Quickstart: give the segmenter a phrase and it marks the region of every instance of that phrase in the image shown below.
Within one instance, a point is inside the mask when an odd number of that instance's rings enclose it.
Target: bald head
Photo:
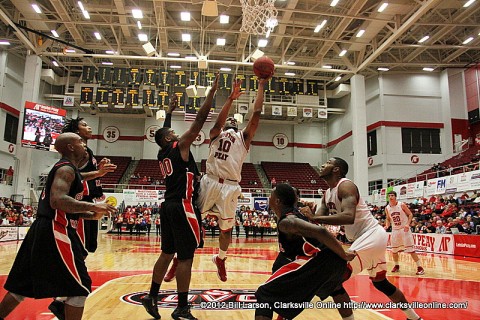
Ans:
[[[70,133],[63,133],[58,136],[55,142],[55,149],[63,156],[69,158],[80,159],[85,156],[85,146],[82,139],[78,134],[69,132]]]

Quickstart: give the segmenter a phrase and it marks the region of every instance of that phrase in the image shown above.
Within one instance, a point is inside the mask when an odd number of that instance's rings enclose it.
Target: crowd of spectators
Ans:
[[[15,202],[11,199],[3,197],[0,197],[0,226],[27,226],[31,225],[36,215],[36,208],[29,206],[25,206],[21,203]]]
[[[119,211],[112,219],[113,225],[109,228],[113,232],[122,233],[124,229],[131,235],[135,234],[139,235],[145,231],[149,236],[154,224],[157,236],[160,235],[160,227],[159,210],[160,206],[156,201],[153,205],[151,202],[148,206],[145,202],[143,205],[139,203],[135,206],[119,206],[124,209]]]
[[[480,193],[476,192],[471,196],[466,192],[457,197],[453,195],[434,195],[428,198],[421,197],[413,200],[411,203],[406,203],[414,216],[410,226],[413,233],[434,233],[449,234],[457,232],[467,234],[477,234],[477,227],[480,223],[479,210],[480,212]],[[384,210],[385,206],[370,205],[371,211],[383,227],[385,224],[385,214]]]

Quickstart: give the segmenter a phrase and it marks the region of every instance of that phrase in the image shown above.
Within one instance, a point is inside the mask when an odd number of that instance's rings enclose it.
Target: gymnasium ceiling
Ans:
[[[196,61],[184,60],[185,56],[207,56],[210,68],[230,67],[233,72],[252,72],[250,56],[257,47],[258,40],[266,37],[241,33],[242,9],[240,0],[217,0],[218,12],[229,16],[229,24],[221,24],[218,17],[201,15],[203,0],[82,0],[84,8],[89,14],[91,19],[85,19],[77,0],[0,0],[0,36],[12,44],[0,47],[22,57],[33,52],[41,56],[46,68],[53,68],[58,75],[80,76],[83,65],[101,66],[104,61],[113,62],[113,67],[147,67],[179,65],[186,69],[198,66]],[[377,11],[384,1],[368,0],[340,0],[336,6],[331,6],[331,0],[276,0],[275,5],[278,11],[278,24],[268,38],[268,45],[260,49],[277,63],[277,76],[291,71],[297,78],[322,80],[328,89],[333,89],[341,83],[348,83],[351,76],[358,73],[368,77],[383,72],[399,73],[422,72],[423,67],[432,67],[436,73],[446,68],[465,68],[480,61],[480,1],[475,1],[466,8],[467,0],[388,0],[388,5],[382,13]],[[158,53],[151,57],[147,56],[138,37],[143,32]],[[134,19],[131,9],[142,9],[143,19]],[[180,16],[183,11],[191,12],[191,21],[181,21]],[[191,41],[182,41],[182,33],[191,33]],[[35,13],[31,3],[37,3],[43,13]],[[313,31],[324,19],[327,24],[318,32]],[[216,45],[217,38],[225,38],[225,46]],[[181,57],[169,57],[167,53],[178,52]],[[95,39],[94,32],[100,32],[101,40]],[[474,38],[467,44],[462,44],[469,36]],[[390,71],[379,71],[378,67],[387,67]],[[50,30],[56,30],[59,36],[55,38]],[[425,36],[430,36],[424,43],[418,42]],[[52,65],[53,59],[59,63],[58,68]],[[338,56],[342,50],[348,50],[344,56]],[[359,30],[364,30],[362,37],[357,37]],[[66,49],[75,49],[74,53],[65,52]],[[115,54],[107,54],[105,50],[111,50]],[[139,31],[137,20],[143,26]]]

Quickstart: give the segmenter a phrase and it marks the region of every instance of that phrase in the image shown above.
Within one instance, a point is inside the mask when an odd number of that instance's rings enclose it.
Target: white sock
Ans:
[[[413,309],[404,309],[404,310],[402,309],[403,313],[404,312],[408,319],[418,319],[420,318]]]
[[[352,313],[353,314],[347,317],[342,317],[343,320],[354,320],[354,314]]]
[[[416,261],[417,266],[420,267],[421,267],[421,264],[420,259]]]
[[[218,257],[223,260],[227,257],[226,256],[227,251],[222,251],[224,250],[219,249]]]

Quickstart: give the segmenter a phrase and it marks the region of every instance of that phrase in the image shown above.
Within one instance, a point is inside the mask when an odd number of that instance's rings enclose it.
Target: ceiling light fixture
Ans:
[[[382,12],[387,8],[388,4],[389,3],[384,2],[386,3],[382,3],[382,4],[378,9],[377,11],[380,12]]]
[[[434,68],[430,67],[424,67],[423,70],[426,71],[430,72],[434,71]]]
[[[389,68],[383,67],[378,67],[377,70],[380,71],[389,71]]]
[[[97,40],[101,40],[101,36],[99,32],[94,32],[94,35]]]
[[[315,29],[314,30],[315,33],[317,33],[326,25],[327,21],[328,20],[323,20],[321,24],[317,25]]]
[[[113,62],[108,61],[104,61],[103,60],[102,65],[113,65]]]
[[[138,37],[139,41],[146,42],[148,41],[148,36],[146,34],[140,33],[139,32]]]
[[[191,20],[191,16],[190,12],[181,12],[181,21],[189,21]]]
[[[462,44],[466,45],[467,44],[471,42],[474,38],[472,37],[467,38],[465,41],[464,40]]]
[[[80,1],[77,2],[77,3],[82,12],[86,10],[85,9],[82,2]]]
[[[330,5],[330,6],[334,7],[338,4],[339,0],[333,0]]]
[[[180,55],[180,53],[170,52],[166,54],[168,55],[167,56],[175,57],[179,57]]]
[[[133,18],[137,19],[141,19],[143,18],[143,14],[142,10],[138,9],[132,9],[132,12]]]
[[[217,38],[216,44],[219,46],[224,46],[226,43],[226,39],[222,38]]]
[[[52,63],[55,67],[59,67],[59,65],[57,61],[53,60],[52,59]]]
[[[181,66],[176,65],[172,65],[171,67],[170,65],[170,68],[175,69],[181,69]]]
[[[259,39],[258,42],[258,47],[266,47],[268,43],[268,40],[266,39]]]
[[[285,75],[288,76],[295,76],[296,74],[292,72],[285,72]]]
[[[197,57],[195,56],[185,56],[185,59],[188,60],[197,60]]]
[[[31,5],[35,12],[39,14],[43,13],[42,12],[40,8],[37,4],[33,4]]]
[[[341,80],[341,76],[337,76],[334,81],[337,82]]]
[[[58,38],[59,36],[57,32],[55,31],[57,30],[51,30],[51,34],[52,33],[54,37]]]
[[[476,1],[474,0],[470,0],[466,2],[463,6],[464,7],[468,7]]]
[[[89,15],[88,11],[84,10],[83,12],[82,10],[83,16],[84,14],[85,19],[89,20],[90,19],[90,15]]]
[[[68,53],[74,53],[77,52],[73,49],[66,49],[65,52]]]
[[[322,68],[327,69],[332,69],[332,66],[328,65],[323,65]]]
[[[227,15],[222,14],[221,16],[220,14],[220,23],[223,24],[228,24],[229,22],[229,16]]]
[[[188,42],[191,41],[191,35],[189,34],[182,34],[182,41]]]
[[[140,21],[141,20],[137,20],[137,25],[140,31],[142,29],[142,25]]]
[[[339,53],[340,58],[341,57],[344,56],[347,52],[347,50],[345,49],[343,50]]]
[[[0,40],[0,45],[10,45],[10,42],[5,40]]]
[[[357,38],[362,37],[362,35],[366,32],[364,31],[366,30],[362,29],[360,30],[359,30],[356,36]]]
[[[224,71],[228,72],[231,71],[231,68],[226,67],[222,67],[221,69],[220,67],[220,71]]]
[[[425,36],[418,41],[420,43],[422,43],[429,39],[429,36],[427,36],[429,35]]]

